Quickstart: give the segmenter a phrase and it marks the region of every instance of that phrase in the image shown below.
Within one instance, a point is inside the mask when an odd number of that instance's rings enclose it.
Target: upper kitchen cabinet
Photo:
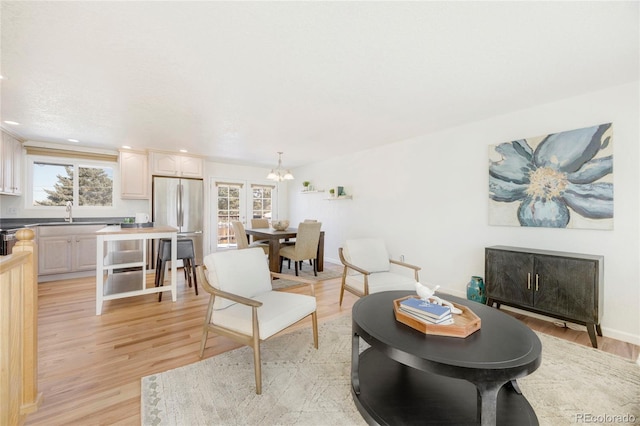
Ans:
[[[2,155],[2,159],[0,162],[0,193],[11,195],[20,195],[22,192],[22,175],[23,147],[20,141],[3,131],[0,141],[0,152]]]
[[[204,162],[202,158],[194,156],[162,152],[151,152],[150,157],[152,171],[152,175],[165,176],[170,176],[190,178],[203,178]]]
[[[121,198],[126,199],[150,199],[149,178],[148,154],[144,151],[120,150],[119,155],[121,183]]]

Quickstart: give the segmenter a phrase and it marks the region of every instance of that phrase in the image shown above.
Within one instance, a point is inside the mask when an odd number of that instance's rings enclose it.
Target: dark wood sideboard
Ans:
[[[603,307],[603,274],[604,256],[504,246],[485,247],[485,281],[487,296],[487,305],[492,306],[495,302],[497,309],[502,304],[586,326],[593,347],[597,347],[596,334],[602,336],[600,323]]]

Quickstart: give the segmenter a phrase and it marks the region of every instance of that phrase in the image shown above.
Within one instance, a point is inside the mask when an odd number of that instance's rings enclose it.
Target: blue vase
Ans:
[[[472,276],[470,281],[467,285],[467,299],[481,303],[486,304],[487,299],[486,295],[485,286],[482,277],[476,276]]]

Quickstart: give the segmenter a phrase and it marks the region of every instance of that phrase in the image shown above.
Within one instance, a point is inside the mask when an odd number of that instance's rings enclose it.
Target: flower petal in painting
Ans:
[[[569,184],[563,196],[565,203],[575,211],[584,217],[594,219],[604,219],[613,217],[613,184],[609,183],[597,183],[586,185],[577,185]]]
[[[606,175],[613,172],[613,160],[611,156],[594,159],[586,163],[576,172],[568,174],[567,177],[568,181],[577,184],[592,183]]]
[[[495,147],[495,151],[503,157],[500,161],[492,161],[489,168],[490,175],[505,181],[517,183],[528,183],[528,174],[532,167],[531,161],[534,153],[525,140],[518,140],[513,142],[503,143]]]
[[[567,173],[573,173],[580,169],[584,164],[592,159],[599,150],[602,144],[602,136],[610,127],[612,123],[602,124],[602,125],[568,131],[550,135],[541,142],[536,149],[535,154],[535,164],[540,167],[549,167]]]
[[[520,184],[502,180],[489,175],[489,195],[492,200],[504,202],[511,202],[520,200],[526,196],[527,184]]]
[[[518,218],[521,226],[565,228],[570,220],[570,214],[566,205],[562,202],[554,198],[545,200],[538,198],[528,198],[523,201],[518,209]]]

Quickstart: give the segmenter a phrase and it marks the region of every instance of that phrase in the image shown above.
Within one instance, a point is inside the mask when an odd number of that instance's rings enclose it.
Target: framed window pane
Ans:
[[[79,166],[79,196],[78,205],[83,206],[113,206],[113,169],[109,167],[97,167]]]
[[[218,189],[218,197],[217,201],[218,209],[217,247],[224,248],[233,247],[236,243],[235,236],[232,229],[231,222],[240,218],[240,201],[241,187],[231,184],[217,183]]]
[[[252,188],[252,218],[271,218],[271,202],[272,190],[269,186],[264,186],[254,185]]]
[[[34,206],[65,206],[68,201],[73,202],[73,187],[74,169],[73,164],[37,162],[33,163],[33,184],[32,193]]]

